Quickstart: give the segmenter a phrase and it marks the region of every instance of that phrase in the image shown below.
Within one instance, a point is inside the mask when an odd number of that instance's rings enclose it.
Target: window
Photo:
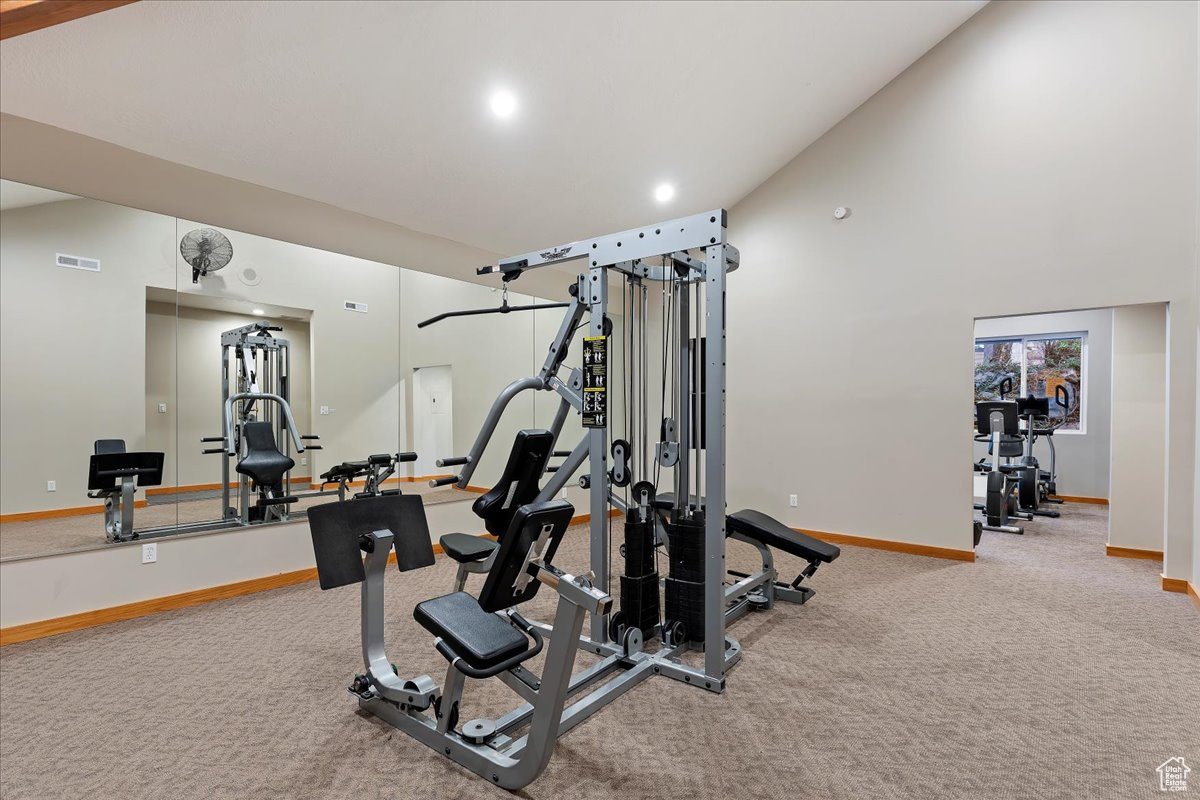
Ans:
[[[975,341],[975,401],[1000,399],[1000,388],[1006,379],[1011,380],[1012,391],[1005,397],[1030,396],[1049,398],[1051,419],[1056,423],[1065,420],[1058,430],[1084,432],[1084,387],[1086,356],[1086,334],[1063,334],[1052,336],[1029,336],[1006,338],[980,339]],[[1056,401],[1060,394],[1059,386],[1065,390],[1067,409],[1063,409]]]

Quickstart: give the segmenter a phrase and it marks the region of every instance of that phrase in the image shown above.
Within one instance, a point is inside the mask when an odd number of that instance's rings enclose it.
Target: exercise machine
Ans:
[[[1023,535],[1024,528],[1010,523],[1012,519],[1032,519],[1032,515],[1019,511],[1017,493],[1019,482],[1013,475],[1029,471],[1026,467],[1003,466],[1000,462],[1002,457],[1012,458],[1021,455],[1024,439],[1019,430],[1018,404],[1014,401],[1001,400],[997,401],[981,401],[976,403],[976,441],[988,442],[992,458],[991,463],[977,462],[973,468],[985,481],[985,503],[974,507],[985,515],[980,529]]]
[[[222,435],[202,438],[205,443],[220,443],[219,447],[202,450],[206,454],[220,454],[223,520],[245,525],[289,520],[289,506],[302,497],[291,493],[291,470],[296,464],[291,455],[321,449],[316,435],[300,435],[290,405],[290,346],[287,340],[273,334],[283,329],[264,321],[223,332],[221,339],[222,386]],[[301,495],[307,498],[335,492],[321,490]],[[239,476],[236,484],[231,484],[231,469]]]
[[[352,484],[361,479],[364,487],[362,491],[354,494],[353,498],[357,498],[402,493],[398,487],[385,489],[384,484],[394,475],[400,463],[416,462],[417,454],[412,452],[402,452],[393,454],[376,454],[368,456],[367,460],[343,462],[331,468],[320,475],[321,481],[319,488],[322,492],[327,485],[336,484],[339,500],[345,501]]]
[[[164,452],[127,452],[124,439],[101,439],[94,442],[94,453],[90,459],[87,497],[104,500],[106,537],[109,542],[129,541],[140,537],[134,528],[135,491],[138,487],[157,486],[162,483]]]
[[[585,614],[604,615],[613,599],[584,578],[558,570],[551,562],[575,510],[564,500],[517,507],[478,598],[459,591],[417,603],[412,616],[434,637],[434,647],[448,662],[444,683],[439,687],[428,674],[405,680],[388,657],[384,639],[384,575],[392,551],[401,573],[434,564],[434,555],[420,496],[392,494],[317,506],[308,513],[321,589],[361,583],[362,650],[365,669],[349,686],[360,707],[491,782],[509,790],[521,789],[538,777],[547,765],[558,737],[586,717],[576,706],[564,712],[567,699],[597,681],[594,667],[573,678],[572,673]],[[461,721],[466,679],[499,679],[524,702],[500,717]],[[559,595],[551,637],[520,614],[519,608],[536,596],[543,584]],[[526,667],[526,662],[546,650],[540,676]]]
[[[477,270],[480,275],[499,274],[506,285],[530,270],[582,260],[584,270],[569,287],[567,308],[539,372],[509,384],[494,401],[468,454],[439,458],[439,467],[461,467],[460,473],[431,481],[431,485],[467,487],[510,401],[524,391],[544,391],[559,399],[550,427],[518,433],[500,480],[472,506],[497,541],[458,533],[441,536],[440,545],[459,566],[452,592],[417,619],[440,639],[439,649],[452,663],[441,694],[420,679],[385,689],[395,672],[370,643],[377,641],[370,609],[383,607],[364,587],[364,654],[376,666],[359,685],[361,707],[502,786],[517,788],[537,776],[554,740],[641,682],[658,675],[719,694],[744,650],[726,627],[751,610],[771,608],[777,600],[803,604],[814,593],[803,581],[839,555],[839,548],[799,533],[758,511],[725,512],[725,297],[727,276],[741,264],[738,250],[726,242],[726,213],[719,210],[538,250]],[[588,492],[590,576],[556,580],[532,564],[570,519],[571,507],[555,499],[580,472],[578,484]],[[462,675],[495,676],[527,700],[523,708],[497,719],[457,724],[452,710]],[[496,625],[480,616],[477,607],[536,639],[550,641],[543,675],[527,675],[516,661],[526,646],[510,633],[495,640],[511,642],[513,650],[475,652],[463,630]],[[554,624],[514,617],[508,588],[535,575],[561,592]],[[619,610],[613,614],[610,509],[625,515]],[[726,573],[726,539],[754,546],[763,568],[751,573]],[[798,556],[809,564],[794,581],[780,581],[773,555],[776,551]],[[367,538],[366,587],[387,560],[378,538]],[[571,449],[558,447],[565,423],[571,413],[580,416],[585,434]],[[652,286],[663,306],[664,327],[655,341],[648,317]],[[599,659],[577,675],[571,676],[572,650],[584,650]],[[626,324],[616,338],[609,309],[619,295]],[[470,573],[487,575],[477,599],[462,590]],[[583,333],[578,367],[563,366],[577,333]],[[358,551],[345,546],[342,561],[357,579]],[[435,704],[437,721],[415,721],[415,714]],[[665,550],[669,574],[658,574],[658,550]],[[513,739],[512,729],[527,722],[529,733]],[[550,514],[554,523],[529,524],[541,514]],[[439,608],[450,623],[433,623]],[[583,632],[583,612],[591,615],[587,633]],[[546,547],[529,545],[548,536]]]

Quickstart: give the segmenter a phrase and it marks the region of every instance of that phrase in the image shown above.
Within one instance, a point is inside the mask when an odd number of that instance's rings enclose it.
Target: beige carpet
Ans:
[[[1200,793],[1200,617],[1186,596],[1161,592],[1155,563],[1105,557],[1103,508],[1067,505],[1065,518],[1032,523],[1025,537],[987,533],[973,564],[846,547],[840,560],[818,572],[814,601],[744,618],[731,631],[747,648],[723,695],[717,696],[659,677],[634,689],[562,740],[545,775],[521,794],[531,798],[863,798],[1134,798],[1159,796],[1155,767],[1171,756],[1187,757]],[[6,800],[30,798],[486,798],[506,795],[374,718],[362,716],[344,686],[360,668],[357,587],[324,592],[308,584],[0,649],[0,792]],[[427,671],[441,681],[445,665],[409,614],[414,602],[449,590],[453,570],[443,561],[415,575],[388,572],[390,653],[406,672]],[[517,702],[495,681],[469,683],[464,720]],[[577,534],[564,548],[559,564],[576,568],[583,558],[585,537]],[[750,549],[734,544],[729,553],[733,564],[754,562]],[[552,596],[545,590],[530,610],[545,619]]]
[[[103,510],[94,514],[0,524],[0,558],[53,554],[106,545]],[[135,532],[146,529],[222,519],[222,501],[219,493],[209,497],[183,499],[179,502],[161,502],[161,498],[147,507],[134,509]],[[426,482],[400,484],[405,494],[421,494],[426,505],[474,499],[479,495],[452,487],[431,488]],[[336,500],[336,495],[302,499],[291,506],[293,512]]]

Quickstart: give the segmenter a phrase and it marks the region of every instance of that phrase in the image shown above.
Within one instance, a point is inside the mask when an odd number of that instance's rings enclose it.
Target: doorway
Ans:
[[[416,476],[429,476],[449,472],[436,466],[436,459],[454,455],[453,414],[453,368],[449,364],[416,368],[413,377],[413,427],[414,443],[418,458],[414,470]]]

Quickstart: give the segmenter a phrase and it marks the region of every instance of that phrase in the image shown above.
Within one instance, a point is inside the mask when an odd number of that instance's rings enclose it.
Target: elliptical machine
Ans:
[[[1065,424],[1069,411],[1068,394],[1066,388],[1060,385],[1056,389],[1055,403],[1064,410],[1061,420],[1054,424],[1048,424],[1050,419],[1050,398],[1028,396],[1017,398],[1018,414],[1024,424],[1022,453],[1018,463],[1021,468],[1018,481],[1018,504],[1022,512],[1038,516],[1056,518],[1060,516],[1060,512],[1041,508],[1044,503],[1062,503],[1059,499],[1052,497],[1056,490],[1056,455],[1052,436],[1055,430]],[[1034,444],[1039,437],[1045,437],[1050,447],[1050,471],[1042,470],[1034,452]],[[1037,427],[1038,422],[1044,423],[1043,427]]]
[[[1013,458],[1022,455],[1024,440],[1019,427],[1018,402],[998,400],[976,402],[976,441],[988,442],[992,462],[981,461],[974,464],[974,471],[986,473],[985,503],[974,508],[985,513],[982,529],[1022,535],[1024,531],[1022,527],[1009,523],[1014,518],[1031,520],[1033,515],[1020,509],[1017,493],[1021,478],[1013,476],[1037,470],[1019,465],[1001,465],[1000,458]],[[1006,393],[1005,385],[1011,388],[1011,380],[1006,379],[1001,387],[1001,396]]]

